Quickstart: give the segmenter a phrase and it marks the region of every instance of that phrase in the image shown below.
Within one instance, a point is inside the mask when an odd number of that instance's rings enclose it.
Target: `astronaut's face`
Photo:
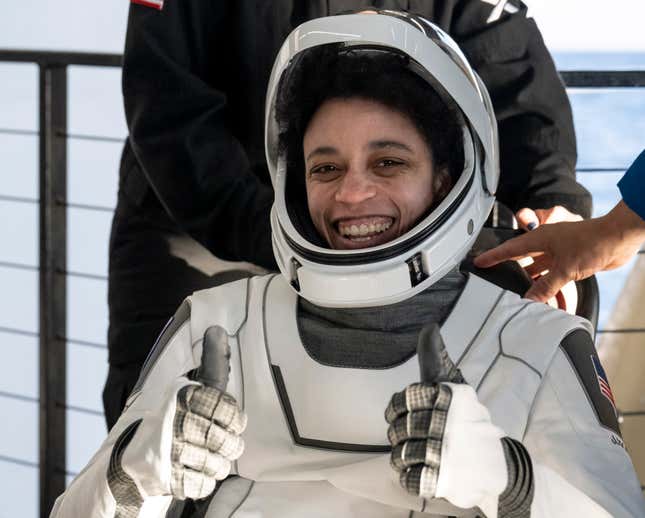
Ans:
[[[437,187],[437,179],[447,176],[435,174],[430,151],[423,137],[407,116],[378,102],[359,98],[327,100],[315,113],[306,130],[303,143],[306,173],[306,188],[309,211],[315,227],[332,249],[356,249],[376,246],[392,240],[409,230],[431,206]]]

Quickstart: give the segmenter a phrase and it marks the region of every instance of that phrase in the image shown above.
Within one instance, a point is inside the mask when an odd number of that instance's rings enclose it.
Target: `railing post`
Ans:
[[[65,490],[66,432],[66,342],[66,248],[67,244],[66,205],[66,174],[67,162],[66,143],[67,123],[67,69],[66,65],[40,64],[40,134],[39,138],[40,232],[39,322],[40,330],[39,359],[40,370],[39,381],[39,422],[40,516],[44,518],[48,516],[57,496]]]

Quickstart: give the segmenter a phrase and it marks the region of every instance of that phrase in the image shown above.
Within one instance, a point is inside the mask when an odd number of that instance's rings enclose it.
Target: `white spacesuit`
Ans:
[[[290,34],[275,64],[267,99],[267,156],[276,194],[272,218],[274,249],[282,273],[239,281],[195,294],[182,305],[159,338],[122,415],[98,452],[56,503],[51,518],[101,517],[164,517],[175,498],[203,498],[215,492],[205,512],[205,517],[302,517],[517,516],[558,517],[645,516],[640,487],[620,436],[606,379],[594,351],[589,322],[525,299],[470,274],[460,297],[441,326],[441,338],[420,339],[420,353],[431,340],[436,375],[424,373],[429,361],[415,357],[381,369],[337,367],[319,362],[304,347],[296,322],[298,296],[320,306],[349,308],[385,305],[412,298],[459,265],[482,226],[493,203],[498,174],[495,121],[484,87],[449,38],[423,19],[385,12],[377,16],[351,15],[309,21]],[[292,220],[286,195],[287,165],[280,151],[274,108],[282,77],[302,51],[336,42],[360,52],[391,50],[410,56],[410,68],[451,99],[463,115],[465,168],[446,197],[409,232],[379,247],[336,251],[313,243]],[[420,459],[411,460],[420,446]]]

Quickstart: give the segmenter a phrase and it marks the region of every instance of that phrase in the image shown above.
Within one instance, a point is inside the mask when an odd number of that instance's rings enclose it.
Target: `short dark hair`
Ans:
[[[463,138],[457,110],[443,100],[429,84],[409,67],[409,57],[390,51],[376,51],[346,50],[335,44],[317,47],[301,54],[283,77],[276,103],[276,116],[280,132],[279,137],[280,151],[286,153],[289,166],[301,166],[304,172],[302,144],[306,128],[318,108],[329,99],[361,98],[376,101],[405,115],[415,126],[425,139],[433,158],[435,169],[445,169],[454,180],[461,174],[463,167]]]
[[[415,126],[424,138],[432,157],[435,171],[448,171],[452,185],[462,172],[464,162],[463,137],[458,109],[441,98],[428,82],[410,68],[410,58],[400,53],[375,49],[345,47],[340,44],[330,44],[307,50],[296,57],[281,79],[275,110],[279,133],[278,143],[280,152],[286,156],[288,170],[287,181],[287,205],[292,219],[303,235],[311,235],[311,226],[307,220],[309,216],[303,214],[305,171],[303,152],[303,141],[305,132],[314,114],[325,101],[332,99],[359,98],[378,102],[405,115]],[[298,170],[303,174],[292,174]]]

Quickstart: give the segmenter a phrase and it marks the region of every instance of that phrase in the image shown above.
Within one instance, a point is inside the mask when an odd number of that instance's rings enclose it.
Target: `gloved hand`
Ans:
[[[246,426],[246,416],[239,408],[234,398],[225,392],[230,366],[230,351],[226,331],[217,325],[206,330],[203,341],[202,363],[193,381],[183,376],[169,382],[165,393],[151,395],[151,401],[160,403],[145,410],[144,417],[132,423],[121,433],[112,450],[108,475],[109,488],[118,505],[137,512],[146,497],[170,495],[178,499],[201,499],[212,493],[218,480],[226,478],[230,471],[232,462],[242,455],[244,445],[241,435]]]
[[[457,507],[466,509],[478,507],[490,518],[497,518],[500,495],[516,488],[515,471],[508,468],[507,461],[515,463],[505,450],[502,439],[505,434],[501,429],[492,424],[489,412],[479,401],[476,393],[464,380],[460,372],[449,357],[437,326],[423,328],[419,338],[418,351],[422,382],[413,384],[402,391],[394,394],[386,410],[385,417],[389,425],[388,437],[392,446],[391,467],[399,473],[401,486],[411,494],[425,498],[444,498]]]
[[[172,495],[179,499],[200,499],[206,497],[215,489],[216,481],[225,479],[230,474],[231,462],[239,458],[243,452],[244,444],[241,435],[247,424],[247,417],[239,408],[234,398],[225,392],[230,366],[230,350],[225,330],[218,326],[208,329],[204,335],[202,361],[197,380],[202,385],[189,385],[182,388],[177,395],[177,408],[173,426],[171,487]]]

